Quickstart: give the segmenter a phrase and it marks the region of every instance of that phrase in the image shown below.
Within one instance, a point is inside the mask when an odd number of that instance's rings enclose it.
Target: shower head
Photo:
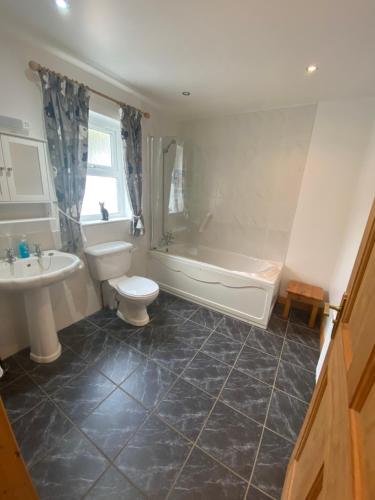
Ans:
[[[163,149],[163,154],[167,154],[169,150],[172,145],[176,145],[176,140],[175,139],[171,140],[171,141],[166,148]]]

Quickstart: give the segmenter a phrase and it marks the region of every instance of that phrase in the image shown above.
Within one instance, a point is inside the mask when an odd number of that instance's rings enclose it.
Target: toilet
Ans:
[[[135,326],[145,326],[150,320],[147,310],[147,306],[151,304],[157,297],[159,293],[159,287],[157,283],[145,277],[134,276],[130,277],[126,275],[130,268],[133,249],[133,245],[123,241],[114,241],[95,245],[85,248],[85,252],[91,276],[96,280],[102,283],[107,282],[112,292],[117,299],[118,303],[117,315],[124,321]]]

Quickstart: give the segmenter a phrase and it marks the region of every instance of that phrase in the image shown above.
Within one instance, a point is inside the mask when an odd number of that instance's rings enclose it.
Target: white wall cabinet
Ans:
[[[45,144],[42,142],[30,139],[7,135],[0,135],[1,148],[0,149],[0,201],[5,202],[45,202],[50,200],[47,170],[48,166],[46,157]]]

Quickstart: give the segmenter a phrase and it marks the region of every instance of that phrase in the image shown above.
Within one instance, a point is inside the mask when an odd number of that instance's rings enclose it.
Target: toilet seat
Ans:
[[[159,287],[157,283],[147,278],[143,277],[135,276],[130,277],[124,276],[120,276],[122,277],[111,279],[108,281],[111,286],[116,289],[119,294],[125,298],[133,300],[142,299],[146,299],[152,296],[159,293]]]

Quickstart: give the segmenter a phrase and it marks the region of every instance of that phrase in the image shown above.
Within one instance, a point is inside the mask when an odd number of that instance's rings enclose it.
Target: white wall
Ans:
[[[369,143],[375,115],[375,99],[357,101],[346,101],[319,103],[304,173],[285,263],[282,286],[283,291],[288,280],[294,278],[321,286],[330,293],[335,280],[334,275],[338,257],[342,249],[345,232],[352,208],[352,201],[355,196],[356,185],[361,174],[367,147]]]
[[[329,288],[330,303],[339,305],[343,294],[346,289],[357,254],[367,220],[375,195],[375,117],[373,117],[370,139],[358,177],[356,185],[353,185],[353,197],[339,253],[333,271]],[[337,313],[331,313],[329,321],[327,321],[324,333],[324,342],[321,354],[317,368],[317,375],[318,377],[330,342],[330,333],[332,329],[332,320]]]
[[[187,158],[187,196],[191,227],[191,238],[197,243],[266,259],[284,260],[297,202],[315,117],[316,105],[278,109],[192,121],[182,124],[181,136],[184,141]],[[213,215],[204,232],[198,233],[199,227],[208,212]]]
[[[12,36],[1,33],[0,38],[0,64],[2,69],[0,81],[0,114],[23,119],[30,122],[30,137],[45,138],[39,77],[28,69],[28,60],[34,60],[127,103],[151,112],[151,120],[143,120],[144,194],[144,207],[146,230],[149,230],[149,181],[146,142],[147,135],[175,135],[177,124],[131,93],[127,92],[124,86],[105,77],[98,76],[98,72],[72,64],[44,49],[18,40]],[[51,287],[51,294],[57,328],[61,328],[97,310],[100,306],[98,293],[86,270],[77,274],[65,282]],[[22,298],[14,294],[0,294],[0,356],[5,357],[27,345],[27,338]],[[15,240],[19,234],[26,234],[31,238],[42,242],[45,248],[54,246],[56,235],[48,222],[38,225],[32,224],[22,227],[15,224],[2,229],[3,235],[7,233]],[[116,239],[126,239],[130,241],[127,222],[112,222],[98,226],[91,226],[86,229],[89,244]],[[137,251],[134,255],[133,273],[145,273],[150,230],[146,236],[136,240]],[[118,110],[116,105],[93,95],[90,101],[91,109],[109,116],[118,117]],[[0,252],[7,240],[0,237]],[[0,205],[0,210],[6,209]]]

